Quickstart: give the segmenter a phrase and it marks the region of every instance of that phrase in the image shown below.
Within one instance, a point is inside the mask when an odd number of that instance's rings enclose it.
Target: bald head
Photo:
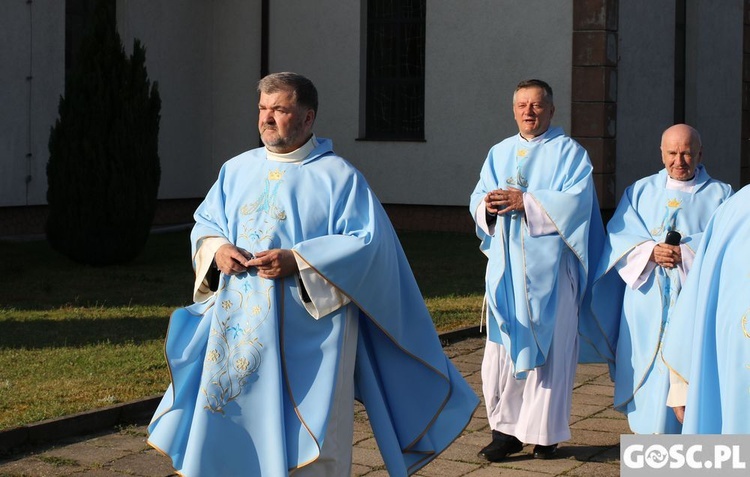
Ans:
[[[666,169],[669,176],[673,179],[681,181],[691,180],[694,176],[696,167],[701,163],[702,157],[702,148],[701,139],[698,131],[686,124],[677,124],[666,129],[662,135],[661,146],[662,161]]]

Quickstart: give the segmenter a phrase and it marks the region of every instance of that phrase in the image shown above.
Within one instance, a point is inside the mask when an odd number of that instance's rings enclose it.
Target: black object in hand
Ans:
[[[216,264],[215,261],[213,261],[207,273],[208,286],[210,291],[214,292],[218,290],[219,281],[220,277],[220,273],[221,273]]]
[[[666,244],[676,246],[674,245],[679,245],[681,240],[681,235],[679,232],[672,230],[674,231],[669,231],[666,236],[665,241]]]

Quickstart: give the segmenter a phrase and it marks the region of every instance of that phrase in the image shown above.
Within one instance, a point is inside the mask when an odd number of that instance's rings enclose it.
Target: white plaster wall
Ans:
[[[739,186],[742,112],[743,0],[687,0],[686,122],[697,128],[701,134],[706,168],[713,177],[729,183],[737,190]]]
[[[674,110],[674,56],[675,10],[673,2],[655,2],[651,0],[629,0],[619,2],[618,52],[619,56],[617,96],[617,151],[616,174],[616,197],[618,201],[625,188],[641,177],[658,172],[663,166],[659,149],[662,131],[673,124]]]
[[[662,131],[674,123],[674,58],[675,12],[673,3],[648,0],[619,1],[619,44],[616,188],[618,200],[626,187],[639,178],[659,171],[663,167],[659,148]],[[697,128],[701,134],[704,148],[704,161],[710,174],[714,177],[732,184],[736,189],[739,185],[742,102],[742,50],[743,6],[741,0],[688,0],[686,8],[686,77],[685,122]]]
[[[49,159],[48,144],[50,129],[56,119],[58,102],[64,87],[64,23],[59,20],[64,17],[64,3],[57,0],[37,0],[32,3],[20,0],[3,2],[0,18],[0,44],[5,45],[0,51],[0,102],[3,112],[0,116],[0,206],[14,206],[37,205],[46,203],[46,165]]]
[[[270,71],[292,70],[310,77],[318,87],[321,105],[315,130],[318,135],[332,138],[337,152],[348,159],[363,171],[381,200],[386,203],[452,205],[466,205],[478,178],[479,170],[491,145],[518,131],[512,117],[511,100],[514,87],[522,79],[537,77],[548,81],[554,89],[557,106],[555,122],[569,131],[570,112],[572,26],[572,0],[551,3],[543,0],[472,0],[468,1],[430,0],[427,5],[426,143],[357,141],[359,133],[360,72],[361,2],[274,0],[271,4]],[[295,24],[293,35],[286,27]]]
[[[260,32],[259,3],[239,0],[208,2],[200,0],[167,1],[139,0],[119,0],[117,13],[119,30],[128,53],[132,52],[133,38],[139,38],[145,47],[149,79],[158,81],[162,104],[159,148],[162,170],[162,175],[159,198],[203,197],[216,178],[220,165],[231,157],[258,144],[254,115],[257,110],[255,87],[259,72]]]

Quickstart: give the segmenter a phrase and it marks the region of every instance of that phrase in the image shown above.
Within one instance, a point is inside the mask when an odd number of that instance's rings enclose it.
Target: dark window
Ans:
[[[366,87],[364,137],[369,140],[424,140],[425,62],[425,22],[426,0],[367,0]]]

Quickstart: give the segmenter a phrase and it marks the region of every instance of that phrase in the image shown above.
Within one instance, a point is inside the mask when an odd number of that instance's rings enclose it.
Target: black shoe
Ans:
[[[553,444],[551,445],[535,445],[533,452],[533,457],[537,459],[550,459],[555,457],[556,455],[558,444]]]
[[[523,443],[514,436],[509,435],[493,430],[493,439],[491,443],[480,451],[477,455],[491,462],[498,462],[504,460],[508,455],[519,452],[523,449]]]

